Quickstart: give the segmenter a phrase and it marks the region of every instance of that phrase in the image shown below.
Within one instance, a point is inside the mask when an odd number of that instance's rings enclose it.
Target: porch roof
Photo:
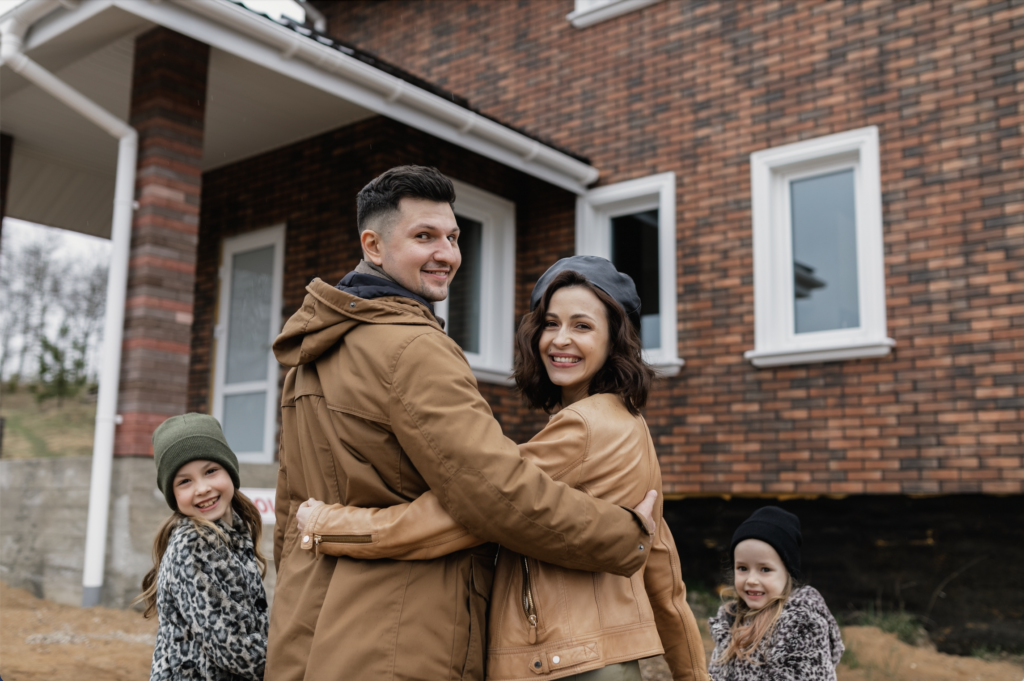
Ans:
[[[468,102],[370,55],[292,22],[280,23],[229,0],[147,2],[139,0],[81,0],[75,7],[59,9],[36,24],[24,41],[27,55],[116,116],[128,120],[135,36],[160,25],[211,45],[203,156],[203,170],[220,167],[378,114],[386,116],[578,194],[598,177],[598,171],[580,158],[472,110]],[[9,216],[101,236],[110,234],[117,141],[6,67],[0,79],[1,129],[15,138],[9,181],[7,211]]]

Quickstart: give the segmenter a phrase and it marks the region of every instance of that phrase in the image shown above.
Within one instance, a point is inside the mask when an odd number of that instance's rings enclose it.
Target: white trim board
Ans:
[[[454,213],[482,223],[482,265],[480,306],[480,353],[464,352],[477,379],[484,382],[511,385],[514,335],[515,257],[515,203],[457,180],[452,180],[456,191]],[[444,300],[434,304],[436,314],[444,318],[448,317],[448,301]]]
[[[580,29],[588,27],[660,2],[662,0],[576,0],[574,11],[566,15],[566,20],[570,21],[573,27]]]
[[[766,367],[886,356],[896,342],[887,336],[878,129],[872,126],[752,153],[751,160],[752,212],[754,268],[755,347],[743,355],[756,366]],[[800,333],[795,333],[793,251],[789,191],[790,181],[846,169],[853,170],[856,223],[856,244],[859,327]]]
[[[215,343],[211,407],[212,415],[224,426],[224,398],[229,395],[265,391],[263,451],[235,451],[240,462],[269,463],[274,460],[279,404],[278,382],[280,368],[270,348],[281,327],[280,311],[282,304],[285,237],[286,225],[278,225],[223,239],[222,245],[222,263],[218,273],[219,279],[217,307],[218,312],[214,335]],[[264,380],[232,384],[229,388],[225,383],[227,367],[227,345],[231,307],[231,272],[233,255],[267,246],[274,246],[273,273],[271,287],[270,316],[267,334],[267,372]]]
[[[576,254],[593,255],[611,259],[611,218],[619,216],[654,209],[659,211],[658,239],[660,318],[660,348],[644,351],[645,359],[663,376],[676,376],[684,362],[678,355],[676,240],[676,192],[674,171],[659,174],[595,188],[577,199],[576,218]]]

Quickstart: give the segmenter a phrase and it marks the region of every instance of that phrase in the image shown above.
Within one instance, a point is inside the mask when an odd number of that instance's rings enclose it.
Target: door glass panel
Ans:
[[[790,186],[794,267],[794,316],[796,334],[860,327],[856,238],[854,171],[850,169],[791,182]]]
[[[618,270],[627,274],[633,279],[641,300],[641,338],[644,349],[657,349],[661,345],[658,239],[659,210],[655,209],[633,214],[611,218],[611,260]]]
[[[266,414],[266,391],[224,396],[223,421],[223,430],[229,445],[235,453],[254,452],[262,452],[264,448],[264,429]]]
[[[231,291],[226,358],[225,384],[253,381],[266,380],[270,347],[270,329],[274,252],[274,245],[237,254],[232,257]]]
[[[458,242],[462,257],[462,263],[449,288],[447,330],[448,334],[466,353],[480,353],[480,317],[482,277],[482,223],[457,215],[456,219],[460,229]]]

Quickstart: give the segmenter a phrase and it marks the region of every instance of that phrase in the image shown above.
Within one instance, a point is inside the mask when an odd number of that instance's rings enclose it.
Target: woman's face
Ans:
[[[756,539],[747,539],[738,543],[734,551],[734,586],[739,595],[751,610],[758,610],[782,595],[789,580],[789,574],[777,552],[769,543]]]
[[[608,315],[604,304],[589,288],[581,286],[562,287],[552,295],[538,345],[539,353],[551,382],[562,388],[562,405],[566,406],[587,396],[589,385],[593,377],[604,364],[608,356],[610,343]]]
[[[182,466],[177,472],[172,484],[179,512],[186,516],[204,518],[212,522],[224,518],[229,524],[232,520],[231,504],[234,494],[234,485],[230,475],[221,464],[206,460],[194,460]]]

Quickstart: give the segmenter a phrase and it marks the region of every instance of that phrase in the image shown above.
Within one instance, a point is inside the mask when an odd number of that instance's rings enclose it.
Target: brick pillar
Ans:
[[[13,145],[13,137],[6,134],[0,133],[0,237],[2,237],[2,220],[6,213],[6,200],[9,181],[9,177],[12,151]]]
[[[132,86],[130,123],[139,133],[139,155],[136,195],[139,206],[134,216],[121,369],[119,411],[124,420],[117,430],[114,453],[119,456],[152,455],[151,433],[166,417],[186,411],[202,171],[201,167],[209,51],[208,46],[162,27],[136,38]]]

